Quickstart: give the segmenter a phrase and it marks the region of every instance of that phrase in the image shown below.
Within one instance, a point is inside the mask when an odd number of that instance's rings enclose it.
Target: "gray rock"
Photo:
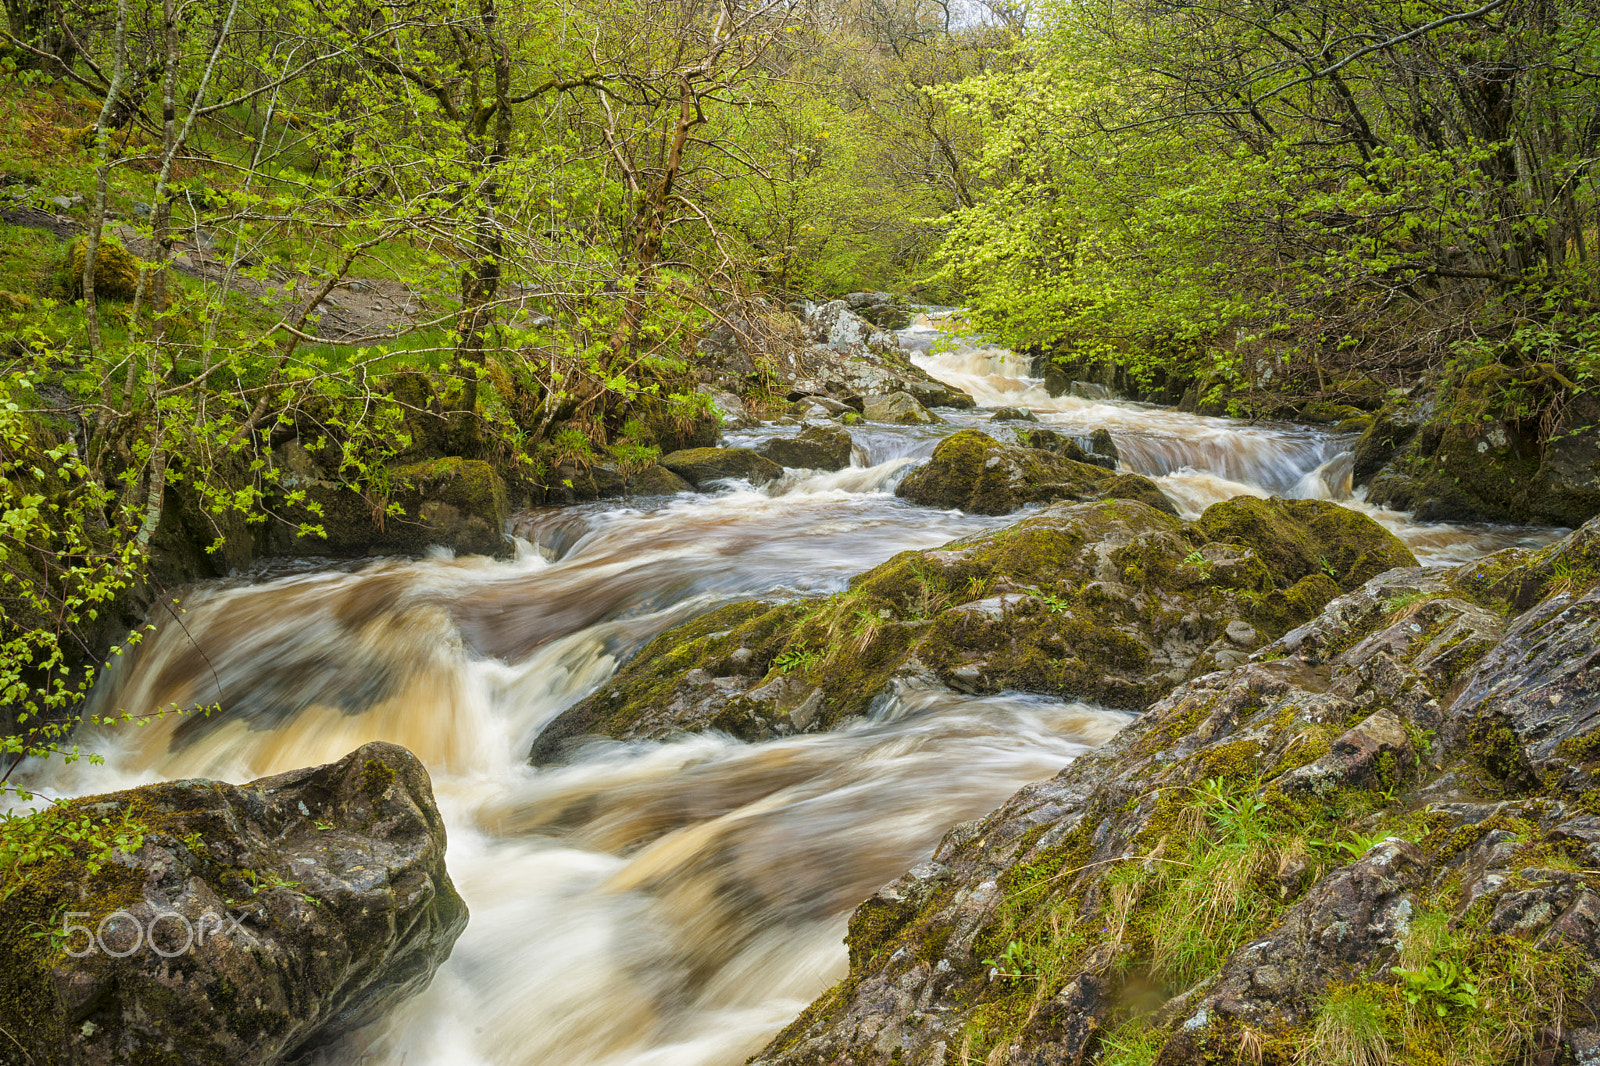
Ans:
[[[886,395],[870,395],[865,397],[863,414],[867,420],[907,425],[928,425],[940,423],[944,420],[929,411],[913,397],[904,391]]]
[[[91,926],[100,920],[91,901],[116,884],[118,918],[100,928],[117,953],[134,945],[134,924],[151,939],[120,958],[98,950],[81,958],[52,954],[23,1010],[8,997],[7,1035],[26,1049],[27,1061],[109,1066],[146,1061],[195,1066],[248,1062],[272,1066],[302,1058],[380,1017],[427,986],[469,918],[444,866],[445,833],[424,767],[405,749],[375,742],[327,766],[298,770],[238,786],[197,780],[163,783],[75,802],[85,813],[109,818],[137,807],[136,819],[152,826],[139,849],[91,875],[52,903],[45,888],[25,889],[0,903],[0,918],[10,926],[35,919],[60,924],[55,910],[88,909]]]

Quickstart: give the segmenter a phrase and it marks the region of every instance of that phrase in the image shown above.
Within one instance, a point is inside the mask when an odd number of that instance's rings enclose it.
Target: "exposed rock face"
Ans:
[[[754,484],[762,484],[781,476],[783,470],[778,464],[750,449],[738,448],[697,448],[677,451],[662,457],[658,464],[699,489],[707,488],[712,482],[729,479],[745,479]]]
[[[864,402],[864,417],[870,420],[905,425],[924,425],[941,423],[942,419],[930,412],[912,395],[904,391],[883,395],[868,395]]]
[[[243,785],[181,780],[72,802],[73,814],[146,826],[141,846],[90,874],[79,859],[50,858],[32,865],[17,890],[0,904],[0,1014],[9,1039],[0,1061],[105,1066],[150,1062],[200,1066],[228,1063],[277,1064],[294,1060],[379,1017],[427,985],[467,922],[467,912],[444,867],[445,835],[425,769],[408,751],[388,744],[368,744],[335,764],[282,774]],[[61,929],[66,911],[72,923],[99,930],[103,948],[78,931],[60,945],[29,935],[29,929]]]
[[[841,427],[826,425],[815,425],[804,428],[798,436],[777,438],[766,442],[758,449],[759,453],[784,467],[823,470],[838,470],[850,465],[853,443],[849,432]]]
[[[843,300],[856,313],[880,329],[893,330],[905,328],[911,321],[910,308],[901,300],[889,293],[864,291],[848,293]]]
[[[940,442],[929,461],[904,479],[895,491],[900,497],[921,505],[962,510],[977,514],[1006,514],[1030,503],[1114,497],[1139,500],[1167,513],[1177,513],[1171,502],[1151,480],[1134,474],[1115,475],[1103,466],[1076,461],[1056,452],[1005,445],[977,430],[963,430]]]
[[[1493,1060],[1583,1061],[1596,1045],[1594,974],[1600,972],[1600,702],[1600,569],[1575,568],[1600,539],[1600,520],[1557,548],[1511,552],[1458,569],[1405,567],[1379,574],[1239,665],[1188,680],[1103,747],[1017,795],[989,817],[951,829],[933,857],[865,902],[850,922],[850,973],[755,1058],[758,1065],[1084,1062],[1137,1042],[1149,1062],[1177,1066],[1244,1060],[1287,1066],[1359,1036],[1365,1061],[1458,1061],[1462,1046],[1491,1047]],[[1534,599],[1533,608],[1507,622],[1518,597]]]
[[[827,396],[847,403],[851,398],[905,392],[925,406],[973,407],[973,399],[933,378],[913,364],[893,333],[878,327],[852,310],[845,301],[834,301],[813,309],[804,322],[789,313],[768,310],[729,316],[702,341],[695,371],[710,390],[739,392],[768,383],[773,376],[794,400],[806,395]]]
[[[1245,544],[1218,520],[1219,537],[1134,500],[1054,506],[1009,528],[956,541],[938,550],[904,553],[854,580],[850,590],[822,602],[734,604],[660,635],[598,692],[557,718],[538,739],[532,756],[546,762],[583,737],[660,738],[682,730],[718,729],[748,739],[831,728],[908,686],[936,685],[984,695],[1012,688],[1140,711],[1191,675],[1246,660],[1248,649],[1311,617],[1342,588],[1326,574],[1274,573],[1264,560],[1278,546]],[[1401,562],[1415,562],[1385,529],[1352,511],[1347,540],[1393,545]],[[1337,506],[1319,503],[1316,511],[1283,518],[1285,530],[1299,536]],[[1369,574],[1355,568],[1341,578],[1349,588]],[[1357,558],[1376,555],[1372,548],[1332,549]]]

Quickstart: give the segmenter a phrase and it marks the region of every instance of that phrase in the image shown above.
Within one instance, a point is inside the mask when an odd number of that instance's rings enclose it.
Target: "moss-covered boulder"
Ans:
[[[1577,527],[1600,511],[1600,445],[1594,427],[1600,420],[1600,403],[1583,396],[1546,396],[1536,405],[1557,412],[1553,421],[1530,411],[1531,397],[1541,394],[1526,382],[1524,373],[1491,363],[1444,384],[1432,399],[1407,407],[1385,408],[1357,444],[1354,468],[1355,482],[1366,485],[1369,501],[1413,513],[1422,521],[1507,521]]]
[[[629,493],[636,496],[655,496],[672,495],[682,492],[692,491],[693,487],[690,483],[670,470],[658,464],[652,464],[632,474],[627,481]]]
[[[1315,616],[1330,598],[1360,583],[1369,567],[1350,566],[1338,582],[1321,571],[1299,579],[1267,560],[1288,557],[1307,526],[1294,520],[1220,537],[1135,500],[1113,499],[1092,503],[1058,504],[1007,528],[959,540],[937,550],[903,553],[853,580],[848,590],[827,599],[774,605],[754,601],[730,606],[659,636],[603,688],[547,726],[532,753],[537,760],[553,759],[581,738],[597,735],[620,739],[661,738],[679,731],[719,730],[748,739],[824,730],[866,713],[906,682],[984,694],[1013,689],[1140,711],[1188,677],[1243,661],[1252,648]]]
[[[1472,569],[1394,570],[1331,602],[1321,615],[1229,670],[1193,678],[1052,780],[1028,786],[988,817],[952,828],[931,858],[871,897],[850,921],[850,972],[751,1060],[753,1066],[944,1066],[953,1061],[1043,1064],[1105,1062],[1113,1048],[1137,1050],[1119,1061],[1198,1066],[1240,1061],[1288,1065],[1325,1052],[1330,1061],[1449,1063],[1483,1055],[1485,1061],[1585,1061],[1593,1041],[1594,979],[1600,963],[1600,691],[1589,677],[1600,637],[1600,605],[1547,565],[1545,600],[1508,624],[1505,601],[1485,602]]]
[[[782,476],[782,468],[778,464],[750,449],[703,447],[676,451],[661,457],[659,465],[679,476],[698,489],[703,489],[718,481],[740,479],[759,485]]]
[[[8,1043],[0,1061],[32,1064],[210,1066],[222,1063],[278,1064],[297,1060],[374,1020],[426,987],[467,923],[467,911],[445,868],[445,827],[436,809],[427,772],[414,756],[392,744],[368,744],[338,762],[236,786],[211,780],[170,782],[74,801],[33,821],[6,824],[10,841],[36,831],[57,847],[5,869],[0,901],[0,1020]],[[121,844],[109,853],[92,842],[121,835]],[[74,925],[64,940],[48,935]]]
[[[96,253],[94,278],[96,297],[120,300],[132,299],[136,291],[140,267],[137,259],[120,244],[109,238],[102,238]],[[83,296],[82,286],[87,256],[87,237],[81,237],[70,246],[64,270],[64,286],[70,299],[79,299]]]
[[[1328,501],[1241,496],[1210,506],[1195,525],[1208,539],[1248,545],[1256,550],[1269,567],[1278,586],[1284,589],[1315,574],[1325,574],[1340,587],[1353,587],[1389,569],[1418,566],[1416,558],[1395,535],[1366,516]]]
[[[896,494],[916,504],[990,515],[1006,514],[1032,503],[1117,497],[1135,499],[1175,515],[1175,508],[1153,481],[1135,474],[1118,475],[1101,465],[1077,461],[1057,452],[1002,444],[979,430],[963,430],[941,441],[928,462],[905,478],[896,489]],[[1074,441],[1062,440],[1061,447],[1077,447]]]
[[[760,454],[788,468],[802,468],[834,471],[850,465],[853,448],[853,442],[848,430],[836,425],[813,425],[805,427],[797,436],[776,438],[766,442],[758,449]]]

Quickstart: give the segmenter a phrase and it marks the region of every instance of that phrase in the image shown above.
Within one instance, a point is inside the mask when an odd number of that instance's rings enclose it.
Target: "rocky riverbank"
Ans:
[[[1591,669],[1600,635],[1600,524],[1592,523],[1549,550],[1505,552],[1465,567],[1386,569],[1238,664],[1185,681],[1109,743],[1047,782],[1026,788],[990,817],[952,829],[930,860],[881,890],[851,918],[851,972],[753,1061],[776,1064],[1006,1062],[1298,1063],[1309,1054],[1332,1061],[1421,1062],[1589,1061],[1600,1049],[1595,977],[1600,971],[1600,827],[1594,768],[1600,697]]]

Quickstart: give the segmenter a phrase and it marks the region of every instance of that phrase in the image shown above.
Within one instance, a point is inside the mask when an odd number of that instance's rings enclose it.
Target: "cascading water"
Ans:
[[[95,695],[101,709],[217,703],[221,714],[167,719],[134,733],[82,738],[108,765],[36,768],[35,782],[56,793],[86,793],[171,777],[243,779],[334,759],[372,738],[404,743],[428,764],[450,832],[449,866],[473,920],[429,990],[331,1053],[328,1062],[421,1066],[512,1066],[539,1063],[657,1066],[737,1064],[845,971],[844,924],[855,903],[926,856],[949,825],[986,813],[1024,783],[1047,776],[1118,729],[1127,716],[1080,704],[1012,695],[976,699],[934,690],[904,692],[870,720],[827,734],[748,744],[710,735],[657,744],[597,744],[562,768],[534,770],[524,760],[539,727],[601,684],[629,653],[662,629],[729,598],[821,595],[900,550],[929,547],[1010,521],[916,508],[892,496],[894,482],[951,430],[988,421],[983,412],[950,412],[938,427],[853,426],[859,465],[829,475],[794,472],[764,488],[523,515],[518,559],[389,561],[206,590],[190,598],[182,627],[166,624]],[[1190,514],[1239,492],[1327,497],[1364,507],[1349,491],[1348,440],[1304,426],[1248,426],[1127,403],[1049,396],[1012,353],[980,345],[915,358],[930,373],[973,394],[983,406],[1024,405],[1067,433],[1109,428],[1127,468],[1150,475]],[[1367,509],[1433,562],[1551,538],[1551,531],[1416,525],[1401,515]],[[772,425],[732,439],[740,444],[795,430]]]

